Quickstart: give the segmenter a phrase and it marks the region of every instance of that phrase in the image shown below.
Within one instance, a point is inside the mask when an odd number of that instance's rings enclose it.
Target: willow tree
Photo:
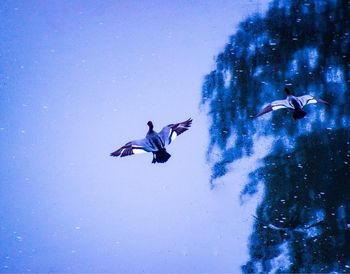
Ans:
[[[216,68],[205,77],[202,93],[202,103],[208,107],[208,114],[211,119],[208,160],[213,164],[211,182],[213,186],[219,182],[218,178],[230,171],[229,167],[235,160],[254,154],[254,145],[262,136],[269,136],[274,140],[268,155],[263,160],[263,166],[250,174],[250,180],[242,191],[242,195],[254,195],[260,182],[264,185],[264,198],[257,210],[257,216],[250,242],[250,260],[242,269],[247,272],[260,271],[313,272],[350,271],[350,251],[346,244],[350,237],[350,183],[350,146],[350,90],[350,4],[348,0],[319,1],[315,0],[295,1],[274,0],[264,16],[256,15],[250,17],[240,24],[236,33],[231,36],[224,50],[216,57]],[[306,106],[307,115],[303,120],[294,121],[286,109],[255,119],[251,119],[266,102],[286,97],[282,90],[287,84],[296,96],[307,93],[331,102],[331,107]]]

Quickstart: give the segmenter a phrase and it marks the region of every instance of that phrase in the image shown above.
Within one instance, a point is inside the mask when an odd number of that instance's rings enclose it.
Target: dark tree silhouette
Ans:
[[[282,143],[264,159],[264,166],[251,174],[249,183],[242,193],[252,193],[260,181],[265,181],[265,192],[263,201],[258,207],[254,233],[251,237],[250,246],[251,260],[242,268],[246,272],[255,272],[260,269],[265,272],[274,268],[277,271],[318,273],[335,271],[349,272],[350,268],[350,135],[350,129],[329,130],[325,129],[310,134],[298,137],[293,148],[286,149]],[[284,260],[280,262],[275,258],[281,255]],[[281,250],[282,245],[286,247],[285,251]]]
[[[215,180],[229,172],[229,164],[246,155],[252,155],[254,142],[263,136],[271,136],[274,140],[270,153],[263,159],[264,166],[251,174],[251,178],[241,195],[253,195],[259,182],[264,184],[264,198],[257,211],[257,218],[250,242],[251,259],[242,269],[246,272],[268,271],[311,272],[350,271],[350,252],[346,245],[349,240],[350,224],[350,146],[350,91],[350,2],[346,0],[321,1],[313,0],[276,0],[271,3],[265,16],[255,15],[241,23],[238,30],[230,39],[224,50],[216,59],[216,69],[205,77],[202,93],[202,104],[207,106],[211,121],[208,160],[213,162],[211,184],[215,185]],[[305,109],[308,114],[303,120],[294,121],[286,109],[255,119],[251,118],[269,101],[286,98],[283,89],[288,84],[295,95],[310,94],[331,102],[332,107],[309,106]]]

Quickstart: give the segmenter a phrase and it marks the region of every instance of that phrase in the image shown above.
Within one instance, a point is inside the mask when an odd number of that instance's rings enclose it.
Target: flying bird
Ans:
[[[293,232],[291,231],[300,232],[305,232],[309,229],[313,227],[319,226],[325,224],[325,220],[319,220],[311,224],[302,224],[297,218],[292,216],[288,222],[287,220],[285,225],[284,223],[284,226],[277,226],[269,222],[265,222],[260,220],[259,218],[254,215],[252,215],[257,221],[257,222],[262,224],[265,228],[269,228],[274,230],[279,231],[283,234],[287,232]]]
[[[123,157],[135,154],[151,152],[153,153],[153,158],[152,163],[165,163],[172,156],[166,151],[165,147],[173,142],[177,136],[181,134],[189,129],[192,123],[192,119],[191,118],[186,121],[174,124],[170,124],[166,126],[158,133],[153,130],[153,124],[151,120],[147,124],[149,129],[144,139],[136,140],[129,142],[114,152],[110,154],[110,156],[119,157],[117,156]]]
[[[309,104],[324,103],[322,104],[330,105],[328,102],[321,99],[318,99],[310,95],[305,95],[297,97],[293,95],[287,87],[285,87],[285,91],[287,95],[287,98],[283,100],[278,100],[274,101],[269,104],[258,113],[254,118],[258,117],[266,113],[276,110],[284,108],[294,109],[293,116],[294,120],[301,119],[307,114],[306,112],[302,110],[302,108]]]

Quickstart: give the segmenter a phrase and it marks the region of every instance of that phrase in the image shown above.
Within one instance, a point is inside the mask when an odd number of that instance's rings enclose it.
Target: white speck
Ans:
[[[300,164],[298,164],[298,168],[302,168],[304,167]]]
[[[76,230],[80,230],[82,228],[80,226],[76,226],[75,228]]]
[[[54,49],[50,49],[51,54],[52,53],[55,53],[57,51]]]
[[[24,134],[27,132],[25,130],[21,130],[21,133]]]
[[[48,109],[48,106],[45,105],[41,108],[45,109]]]
[[[113,110],[114,112],[118,111],[118,109],[114,108]]]
[[[76,250],[71,250],[71,253],[74,253],[72,254],[76,253]]]
[[[345,268],[350,268],[350,266],[349,265],[345,265]]]
[[[24,239],[20,236],[16,236],[16,238],[18,241],[22,241]]]
[[[22,65],[19,67],[22,69],[24,69],[24,66]]]

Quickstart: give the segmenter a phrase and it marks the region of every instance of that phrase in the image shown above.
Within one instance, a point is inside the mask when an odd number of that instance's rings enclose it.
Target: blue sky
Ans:
[[[1,219],[0,224],[0,271],[19,272],[77,271],[83,272],[237,272],[247,257],[247,241],[256,201],[240,206],[238,198],[245,176],[253,166],[251,161],[242,162],[237,177],[237,185],[230,184],[231,178],[223,178],[223,187],[213,190],[209,188],[210,168],[204,160],[208,141],[208,118],[198,109],[203,76],[214,68],[214,56],[222,50],[239,21],[249,14],[266,9],[267,1],[222,1],[1,1],[0,6],[0,144],[1,185],[0,192]],[[147,130],[147,121],[152,120],[156,129],[161,129],[164,125],[185,120],[190,117],[194,119],[192,128],[178,138],[167,150],[173,155],[165,165],[151,165],[152,156],[148,154],[119,159],[109,157],[109,153],[131,140],[143,138]]]

